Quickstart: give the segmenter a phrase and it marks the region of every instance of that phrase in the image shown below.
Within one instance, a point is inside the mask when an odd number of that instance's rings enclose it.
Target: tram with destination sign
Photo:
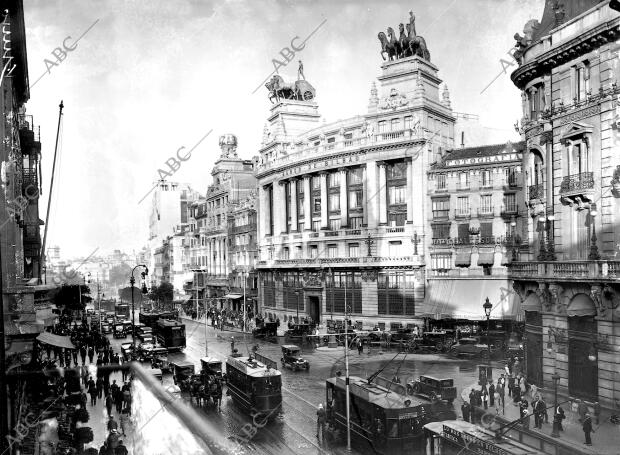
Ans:
[[[413,453],[422,446],[424,434],[423,428],[425,424],[436,421],[456,419],[456,414],[452,406],[442,402],[433,403],[406,395],[406,389],[400,384],[396,384],[379,377],[370,380],[350,375],[349,382],[350,407],[349,405],[351,440],[365,452],[371,449],[374,453],[387,454]],[[343,376],[326,379],[326,395],[327,403],[332,403],[331,424],[337,431],[346,432],[347,425],[346,414],[346,384]]]
[[[496,438],[494,432],[482,427],[468,422],[457,420],[434,422],[424,425],[425,455],[542,455],[546,453],[507,437]]]
[[[282,403],[281,378],[281,372],[277,370],[276,362],[258,354],[247,357],[234,355],[227,358],[226,365],[227,393],[237,405],[250,413],[261,415],[263,419],[269,420],[275,418],[281,409]]]

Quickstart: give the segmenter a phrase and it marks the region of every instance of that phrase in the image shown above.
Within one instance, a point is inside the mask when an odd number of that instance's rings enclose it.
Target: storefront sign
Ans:
[[[447,160],[445,163],[446,166],[464,166],[478,164],[496,163],[500,162],[509,161],[521,161],[521,154],[515,153],[506,153],[506,154],[468,158],[452,160]]]
[[[445,425],[443,427],[443,437],[456,443],[466,448],[473,453],[484,455],[511,455],[509,452],[493,443],[492,442],[483,440],[475,436],[462,432]]]
[[[485,237],[470,236],[466,237],[462,237],[441,239],[432,239],[432,245],[469,245],[488,244],[492,244],[497,245],[506,243],[506,238],[503,236],[495,236]]]

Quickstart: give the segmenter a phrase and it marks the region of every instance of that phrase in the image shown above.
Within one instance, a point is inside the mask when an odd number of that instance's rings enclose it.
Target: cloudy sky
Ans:
[[[27,108],[41,128],[45,206],[53,156],[59,101],[63,99],[65,107],[47,245],[59,245],[63,256],[86,256],[98,247],[102,252],[118,248],[128,252],[146,245],[148,226],[147,218],[149,198],[139,204],[169,159],[181,147],[192,148],[208,131],[213,130],[172,177],[204,193],[210,181],[210,170],[218,154],[218,136],[230,132],[238,135],[240,156],[248,159],[257,154],[270,103],[263,87],[252,93],[274,69],[272,61],[298,35],[302,40],[326,20],[281,74],[288,80],[296,76],[298,58],[303,60],[307,79],[316,87],[320,112],[328,122],[366,113],[371,82],[380,74],[381,57],[377,33],[407,20],[410,8],[416,15],[417,32],[425,38],[440,77],[448,84],[454,111],[479,114],[483,124],[514,138],[513,123],[520,115],[520,93],[502,71],[501,59],[507,60],[515,32],[522,32],[525,21],[543,16],[544,0],[436,0],[400,1],[290,0],[24,0],[31,95]],[[69,48],[85,31],[76,48],[55,66],[44,61],[58,62],[52,53],[66,41]],[[485,92],[480,93],[497,75],[501,75]]]

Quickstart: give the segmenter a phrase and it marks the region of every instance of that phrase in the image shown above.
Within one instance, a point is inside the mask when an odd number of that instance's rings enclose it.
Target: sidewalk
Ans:
[[[620,427],[611,423],[609,411],[602,411],[599,426],[594,421],[594,414],[590,410],[593,420],[593,426],[595,433],[592,434],[592,447],[584,444],[585,439],[581,424],[576,413],[571,410],[570,402],[564,404],[560,398],[560,404],[565,411],[566,418],[563,422],[564,431],[560,433],[560,438],[551,438],[553,415],[554,398],[553,393],[544,392],[539,389],[536,393],[542,397],[547,404],[549,416],[549,423],[542,423],[542,429],[534,429],[534,415],[530,417],[529,431],[518,424],[515,428],[537,438],[550,438],[572,446],[575,454],[602,455],[620,455]],[[519,419],[519,407],[513,403],[512,397],[506,395],[505,408],[495,403],[495,407],[490,406],[486,411],[481,408],[479,410],[493,416],[499,416],[495,420],[504,423],[504,418],[506,423]],[[472,389],[480,390],[480,386],[476,383],[463,389],[461,396],[462,401],[469,401],[469,394]],[[504,371],[500,369],[494,369],[492,378],[496,381]],[[532,398],[529,392],[525,397],[530,404],[529,411],[532,411],[531,404]],[[462,414],[458,409],[457,414]],[[492,417],[489,421],[493,421]]]

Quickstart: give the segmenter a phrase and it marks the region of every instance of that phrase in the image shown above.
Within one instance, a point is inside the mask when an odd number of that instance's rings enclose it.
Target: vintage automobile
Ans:
[[[211,375],[223,378],[224,376],[222,365],[222,361],[216,358],[212,357],[204,357],[200,359],[201,367],[201,374],[205,375]]]
[[[278,326],[276,322],[264,322],[259,326],[252,330],[253,336],[257,338],[266,338],[273,337],[277,336],[277,328]]]
[[[108,334],[112,332],[112,325],[106,322],[102,322],[104,323],[101,323],[101,329],[104,334]]]
[[[315,324],[304,323],[302,324],[293,324],[289,326],[289,330],[286,331],[285,334],[286,337],[301,337],[304,335],[313,335],[315,328]]]
[[[124,325],[122,324],[118,324],[118,323],[114,325],[113,333],[113,337],[116,338],[126,338],[127,336]]]
[[[193,376],[195,371],[195,365],[191,362],[181,360],[179,361],[170,362],[170,366],[172,371],[174,384],[179,386],[183,390],[189,390],[189,384],[186,382]]]
[[[433,401],[442,400],[452,403],[457,396],[457,390],[454,386],[454,379],[440,379],[429,376],[420,376],[418,380],[408,382],[406,385],[407,393],[411,395],[416,394],[424,395],[428,397]]]
[[[372,330],[368,332],[368,337],[371,342],[379,342],[384,339],[384,334],[385,332],[378,327],[376,327]]]
[[[155,339],[153,335],[149,333],[147,334],[142,333],[138,335],[138,339],[142,342],[140,343],[150,343],[154,344],[155,343]]]
[[[484,343],[477,337],[465,337],[467,338],[462,338],[455,344],[451,346],[447,354],[454,357],[470,357],[484,359],[489,359],[489,354],[492,356],[497,353],[497,349],[491,347],[490,349],[488,344]]]
[[[444,352],[448,350],[455,343],[456,339],[456,334],[454,330],[440,330],[436,331],[423,332],[420,342],[421,344],[427,346],[433,346],[439,351]]]
[[[122,343],[121,346],[121,353],[123,357],[124,360],[127,361],[131,360],[131,356],[134,351],[133,343],[129,342],[130,343]]]
[[[160,369],[164,372],[171,372],[170,362],[168,360],[168,349],[163,347],[156,347],[145,353],[146,358],[151,361],[151,367]]]
[[[309,372],[309,362],[301,357],[301,350],[298,346],[294,345],[282,345],[282,356],[281,360],[283,369],[288,365],[294,370],[297,371],[301,369],[305,369]]]

